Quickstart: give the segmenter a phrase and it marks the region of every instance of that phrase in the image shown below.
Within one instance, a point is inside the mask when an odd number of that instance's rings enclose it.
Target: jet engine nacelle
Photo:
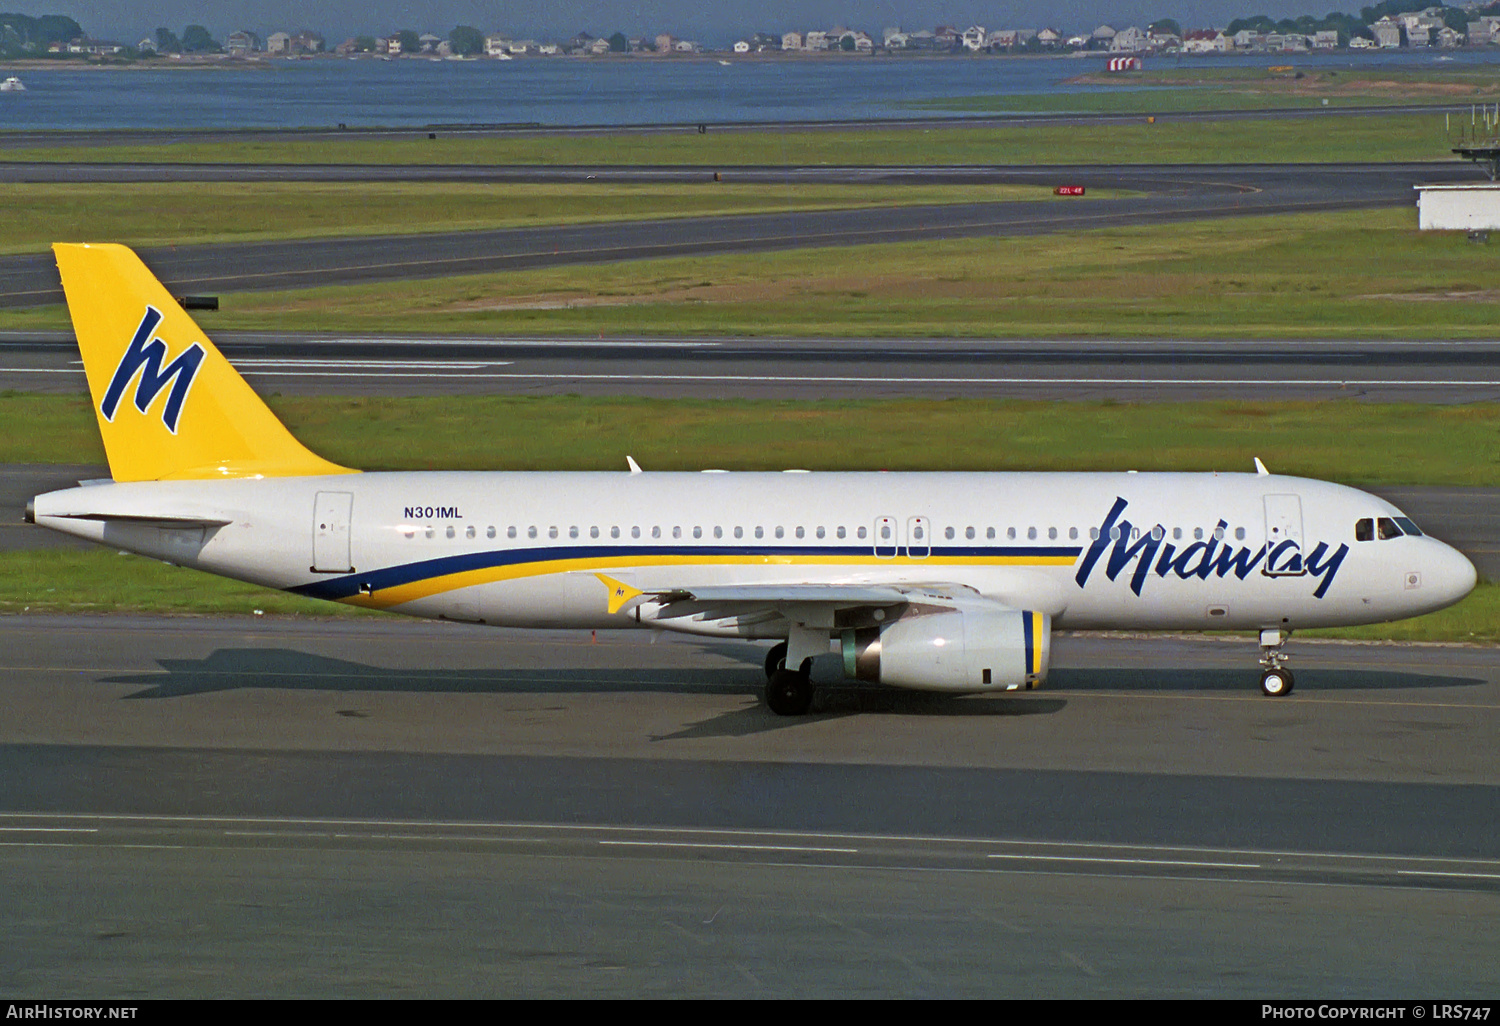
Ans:
[[[843,631],[841,637],[845,676],[914,689],[963,692],[1033,688],[1045,681],[1050,653],[1051,618],[1043,612],[985,608],[952,610],[909,615],[885,625]]]

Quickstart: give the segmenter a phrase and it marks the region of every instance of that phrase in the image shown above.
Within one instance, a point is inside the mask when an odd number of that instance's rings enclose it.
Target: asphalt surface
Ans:
[[[745,181],[824,181],[921,182],[970,181],[1068,184],[1141,191],[1137,197],[1051,202],[1009,202],[705,217],[391,236],[216,244],[140,250],[141,257],[174,293],[305,288],[687,255],[765,252],[800,248],[935,239],[1020,236],[1229,216],[1379,207],[1414,203],[1414,183],[1482,180],[1483,174],[1465,162],[1401,164],[1106,166],[954,168],[807,168],[739,169]],[[60,302],[62,295],[50,253],[0,256],[0,306],[27,306]],[[720,168],[606,168],[508,168],[514,181],[640,181],[644,175],[712,177]],[[472,181],[503,173],[495,169],[344,168],[319,171],[240,167],[234,176],[342,173],[357,181],[377,177],[405,180],[414,175],[470,176]],[[29,165],[37,180],[85,180],[73,176],[123,173],[105,165]],[[135,169],[142,181],[219,174],[200,165],[159,165]]]
[[[362,337],[212,331],[212,313],[199,318],[223,351],[258,390],[292,395],[618,394],[671,398],[942,398],[963,397],[1143,401],[1218,399],[1290,400],[1337,399],[1439,403],[1489,402],[1500,398],[1500,343],[1485,341],[1286,341],[1146,340],[1125,342],[1024,340],[643,338],[637,339],[413,336]],[[71,332],[0,332],[0,389],[75,394],[87,389]]]
[[[1500,905],[1499,773],[1490,752],[1500,704],[1500,650],[1292,643],[1299,689],[1282,701],[1257,694],[1253,644],[1201,640],[1059,637],[1048,687],[1029,696],[947,697],[834,684],[827,665],[813,716],[781,720],[762,708],[760,647],[681,638],[494,631],[387,619],[331,623],[229,619],[1,617],[0,868],[0,988],[11,995],[225,996],[1044,996],[1383,997],[1491,994],[1498,982],[1490,925]]]

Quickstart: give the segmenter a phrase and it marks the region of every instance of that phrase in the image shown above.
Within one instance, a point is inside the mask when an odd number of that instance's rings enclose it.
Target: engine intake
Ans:
[[[1049,670],[1051,617],[1037,611],[978,609],[912,614],[885,625],[843,631],[841,637],[845,675],[859,680],[933,691],[970,691],[1031,689],[1043,683]]]

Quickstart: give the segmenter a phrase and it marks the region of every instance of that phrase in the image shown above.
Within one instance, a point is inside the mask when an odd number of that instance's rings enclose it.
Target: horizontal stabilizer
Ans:
[[[195,527],[214,528],[226,526],[233,521],[223,519],[150,515],[132,515],[128,514],[87,512],[78,513],[54,514],[63,519],[91,520],[109,523],[128,523],[142,525],[156,525],[166,528],[188,528]]]

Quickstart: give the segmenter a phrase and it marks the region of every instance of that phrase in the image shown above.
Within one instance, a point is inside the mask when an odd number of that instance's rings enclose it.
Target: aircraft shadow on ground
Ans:
[[[761,703],[763,650],[738,645],[733,653],[741,667],[692,669],[668,668],[565,667],[542,669],[395,669],[287,649],[219,649],[203,659],[160,659],[160,671],[104,677],[100,684],[141,686],[126,699],[170,699],[241,689],[317,691],[351,694],[394,692],[422,694],[582,694],[630,692],[661,694],[737,696],[755,700],[745,707],[714,717],[670,738],[758,733],[809,721],[805,718],[773,716]],[[877,685],[838,680],[830,661],[821,660],[814,676],[819,685],[812,712],[820,717],[880,713],[939,716],[1002,716],[1035,715],[1060,711],[1065,703],[1059,700],[1008,702],[995,695],[971,696],[909,691]]]
[[[757,702],[712,718],[670,738],[752,733],[809,722],[804,718],[773,717],[758,700],[764,684],[761,649],[741,645],[721,647],[738,665],[725,668],[597,667],[434,669],[389,668],[287,649],[220,649],[201,659],[160,659],[160,671],[105,677],[100,683],[140,686],[128,699],[170,699],[230,690],[253,689],[361,693],[578,695],[629,692],[661,694],[737,696]],[[879,714],[918,716],[1025,716],[1053,714],[1065,708],[1067,695],[1102,691],[1243,693],[1257,689],[1255,668],[1231,669],[1055,668],[1042,692],[1021,696],[1001,694],[959,695],[907,690],[843,680],[832,658],[819,660],[813,675],[818,687],[812,710],[816,717]],[[1369,669],[1309,668],[1296,671],[1299,692],[1421,689],[1484,684],[1480,678]]]
[[[393,692],[444,694],[528,694],[639,691],[691,694],[748,694],[756,680],[743,669],[710,669],[563,667],[540,669],[421,669],[389,668],[285,649],[219,649],[203,659],[160,659],[161,671],[106,677],[100,683],[142,685],[142,690],[127,696],[132,699],[161,699],[240,689],[323,691],[342,693]]]
[[[1209,668],[1176,669],[1112,668],[1054,668],[1044,687],[1057,693],[1103,691],[1172,692],[1235,692],[1258,691],[1260,670],[1252,665],[1241,669]],[[1297,695],[1318,691],[1387,691],[1482,685],[1488,682],[1480,678],[1390,670],[1299,667],[1294,664],[1287,667],[1294,673]]]

